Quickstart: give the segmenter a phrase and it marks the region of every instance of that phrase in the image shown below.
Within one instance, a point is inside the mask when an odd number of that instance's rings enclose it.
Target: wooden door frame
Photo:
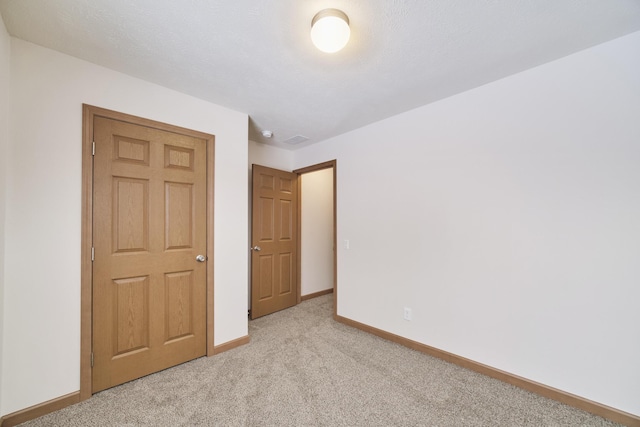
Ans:
[[[213,135],[102,108],[83,104],[82,165],[82,217],[81,240],[81,315],[80,370],[80,401],[85,400],[92,396],[92,369],[91,362],[92,340],[92,309],[93,305],[92,292],[92,261],[91,257],[93,228],[93,141],[94,117],[102,117],[202,139],[206,141],[207,185],[206,195],[207,217],[206,223],[207,231],[207,254],[208,258],[206,280],[206,355],[211,357],[214,353],[214,219],[214,158],[215,139]]]
[[[297,248],[297,304],[301,303],[301,247],[302,233],[301,229],[302,217],[302,175],[308,173],[322,170],[332,168],[333,172],[333,246],[334,250],[333,257],[333,264],[334,268],[333,275],[333,314],[334,320],[337,316],[338,289],[337,276],[337,207],[337,160],[332,160],[292,171],[298,175],[298,192],[297,211],[298,218],[297,225],[298,229]]]

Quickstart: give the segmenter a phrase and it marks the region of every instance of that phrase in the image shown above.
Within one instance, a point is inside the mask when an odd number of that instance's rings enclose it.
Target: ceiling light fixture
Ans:
[[[327,53],[333,53],[342,49],[348,42],[350,35],[349,19],[345,13],[337,9],[324,9],[317,13],[314,17],[311,24],[311,39],[315,46],[320,50]]]

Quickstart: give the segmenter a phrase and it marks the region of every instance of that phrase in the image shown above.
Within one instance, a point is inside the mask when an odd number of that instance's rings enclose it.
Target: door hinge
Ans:
[[[91,367],[95,366],[94,365],[94,354],[92,351],[91,356]]]
[[[92,143],[92,156],[95,155],[95,149],[96,145],[94,140]]]
[[[91,261],[93,262],[95,259],[95,250],[93,246],[91,249]]]

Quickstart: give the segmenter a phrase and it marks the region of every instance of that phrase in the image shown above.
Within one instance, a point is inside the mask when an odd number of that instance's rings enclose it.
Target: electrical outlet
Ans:
[[[410,321],[412,318],[412,309],[407,307],[404,308],[404,313],[403,318],[408,321]]]

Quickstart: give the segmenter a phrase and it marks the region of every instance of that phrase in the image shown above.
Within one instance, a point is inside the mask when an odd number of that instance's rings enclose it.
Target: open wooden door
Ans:
[[[297,223],[298,219],[297,206],[297,174],[256,165],[252,166],[252,207],[251,314],[252,319],[294,306],[297,302]]]

